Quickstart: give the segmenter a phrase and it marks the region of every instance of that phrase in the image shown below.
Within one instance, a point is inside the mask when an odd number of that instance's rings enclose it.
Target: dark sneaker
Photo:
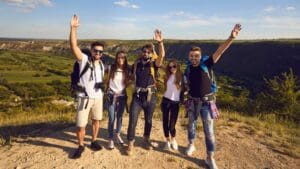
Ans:
[[[98,141],[93,141],[92,143],[91,141],[91,145],[90,148],[95,151],[98,151],[102,149],[103,148]]]
[[[133,141],[129,141],[127,151],[127,155],[130,156],[133,154],[134,141],[133,143]]]
[[[151,143],[150,139],[146,137],[144,138],[145,148],[148,150],[152,150],[153,149],[153,145]]]
[[[72,157],[73,159],[77,159],[81,157],[81,155],[84,150],[84,146],[82,146],[80,145],[75,152]]]

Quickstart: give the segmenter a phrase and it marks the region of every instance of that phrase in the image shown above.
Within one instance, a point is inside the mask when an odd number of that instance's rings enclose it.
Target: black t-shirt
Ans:
[[[137,63],[136,74],[136,87],[147,88],[149,86],[154,84],[154,80],[152,75],[151,74],[151,65],[152,63],[156,72],[158,68],[157,65],[156,67],[155,61],[151,61],[144,64],[143,65],[142,61],[140,61]]]
[[[208,75],[202,69],[200,65],[196,67],[193,67],[191,64],[190,68],[189,81],[189,95],[196,98],[201,98],[208,94],[212,92],[211,89],[211,80],[210,80]],[[204,62],[204,63],[208,68],[209,72],[211,72],[212,67],[214,64],[212,57],[209,58],[209,59]]]

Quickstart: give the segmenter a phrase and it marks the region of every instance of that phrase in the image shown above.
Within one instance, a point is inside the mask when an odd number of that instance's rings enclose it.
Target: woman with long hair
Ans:
[[[176,134],[176,131],[175,126],[178,118],[179,106],[180,99],[181,85],[182,77],[183,75],[180,69],[180,65],[178,64],[176,60],[170,60],[165,70],[164,85],[165,83],[165,92],[162,101],[161,106],[161,110],[163,114],[163,126],[164,134],[166,138],[166,143],[164,149],[169,151],[172,147],[175,151],[176,150],[178,149],[178,145],[175,138]],[[171,133],[171,137],[170,139],[170,135]]]
[[[122,120],[123,112],[124,112],[127,101],[126,87],[128,82],[130,78],[129,72],[129,65],[128,67],[126,52],[122,50],[116,53],[115,63],[111,65],[108,82],[107,97],[107,105],[109,118],[108,125],[109,149],[113,149],[114,147],[114,126],[115,118],[117,122],[116,134],[117,142],[121,144],[123,144],[124,143],[121,137],[120,132],[121,134]]]

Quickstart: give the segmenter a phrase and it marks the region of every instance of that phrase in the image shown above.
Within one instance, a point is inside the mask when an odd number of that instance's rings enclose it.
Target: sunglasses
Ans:
[[[201,56],[199,55],[191,55],[192,58],[199,58]]]
[[[147,50],[144,50],[143,53],[150,54],[151,52]]]
[[[94,51],[97,55],[97,53],[102,54],[103,54],[103,50],[101,50],[93,49],[93,53]]]
[[[125,57],[119,57],[116,59],[125,59]]]
[[[175,68],[174,69],[178,67],[175,65],[172,66],[169,66],[169,69]]]

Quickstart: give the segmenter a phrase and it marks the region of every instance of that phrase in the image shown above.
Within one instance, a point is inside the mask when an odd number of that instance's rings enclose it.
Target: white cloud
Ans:
[[[51,0],[0,0],[1,1],[8,4],[9,5],[11,5],[17,7],[18,10],[22,12],[31,12],[36,8],[39,6],[53,6],[53,2],[52,4]]]
[[[285,8],[287,9],[285,10],[290,11],[294,11],[296,8],[292,6],[289,6]]]
[[[180,16],[182,16],[186,13],[183,11],[174,11],[176,12],[172,12],[171,15]]]
[[[125,0],[121,0],[119,1],[115,1],[114,4],[118,6],[130,8],[137,9],[139,8],[139,6],[135,4],[131,4],[129,1]]]
[[[198,19],[195,17],[196,16],[189,13],[182,11],[171,11],[173,12],[169,12],[169,13],[162,16],[162,17],[166,19],[175,18],[183,17],[191,19]]]
[[[300,19],[296,17],[290,17],[286,16],[278,17],[267,16],[263,18],[261,18],[263,19],[259,22],[262,27],[275,28],[281,28],[286,30],[295,29],[300,29]]]
[[[241,18],[229,17],[226,18],[217,16],[207,17],[203,17],[184,12],[179,12],[181,13],[171,13],[171,15],[169,14],[164,17],[165,21],[165,22],[169,22],[176,26],[183,28],[190,28],[198,26],[208,26],[212,25],[212,26],[216,25],[227,24],[232,24],[239,23],[244,21],[245,20]]]
[[[269,6],[263,9],[265,10],[263,11],[268,12],[273,12],[276,8],[272,6]]]

